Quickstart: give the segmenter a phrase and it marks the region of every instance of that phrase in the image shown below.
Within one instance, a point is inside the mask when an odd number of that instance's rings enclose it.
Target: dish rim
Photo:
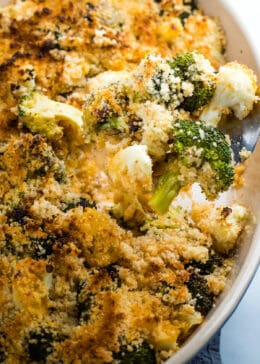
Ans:
[[[165,364],[181,364],[185,363],[198,353],[214,334],[220,329],[235,310],[241,300],[246,292],[256,272],[260,262],[260,248],[259,244],[260,238],[260,221],[255,230],[250,249],[234,281],[211,313],[207,316],[205,320],[194,333],[185,343],[180,349],[180,350],[165,362]],[[240,23],[238,16],[233,10],[235,4],[232,5],[232,1],[226,0],[214,0],[214,6],[218,5],[226,15],[232,19],[240,31],[240,35],[245,37],[252,57],[253,65],[255,66],[250,65],[259,77],[260,79],[260,60],[254,47],[256,44],[256,39],[253,39],[244,23]],[[207,0],[198,0],[206,14],[210,15],[207,10]],[[8,4],[9,0],[0,0],[0,7]],[[258,142],[258,153],[260,156],[260,145]]]

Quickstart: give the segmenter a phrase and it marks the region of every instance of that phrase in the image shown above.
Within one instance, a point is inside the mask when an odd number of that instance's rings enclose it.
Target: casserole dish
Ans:
[[[255,218],[255,225],[242,237],[236,259],[236,263],[229,281],[224,291],[220,296],[216,305],[204,322],[185,343],[178,353],[168,360],[167,364],[185,363],[193,357],[223,325],[235,309],[245,293],[250,283],[259,264],[260,252],[260,225],[259,221],[260,213],[260,186],[259,182],[260,172],[259,168],[260,162],[260,144],[258,143],[254,152],[250,159],[245,175],[245,186],[241,189],[235,192],[235,194],[226,198],[236,199],[251,207]],[[204,0],[200,0],[199,4],[206,14],[219,17],[227,37],[227,60],[236,60],[249,66],[254,70],[259,78],[260,74],[260,64],[257,50],[254,48],[256,44],[244,24],[238,17],[238,12],[233,8],[238,7],[237,3],[233,5],[231,0],[218,0],[211,2]],[[252,7],[254,2],[250,1]]]
[[[242,293],[245,289],[245,287],[253,273],[254,269],[256,265],[256,261],[252,257],[256,258],[257,253],[254,249],[254,242],[249,248],[249,242],[254,233],[252,228],[251,234],[249,230],[248,233],[243,239],[244,241],[240,252],[237,257],[238,262],[238,266],[246,267],[246,264],[251,265],[246,277],[245,274],[245,270],[239,271],[235,270],[234,274],[238,274],[243,282],[242,288],[240,284],[240,287],[236,286],[236,281],[233,286],[231,278],[230,285],[231,288],[226,290],[227,294],[227,297],[230,297],[230,291],[235,292],[233,298],[229,301],[233,304],[227,310],[223,309],[223,304],[225,305],[226,300],[230,298],[225,298],[225,294],[220,301],[220,307],[222,307],[222,315],[217,314],[219,309],[218,304],[215,312],[213,311],[209,318],[203,326],[205,334],[203,334],[203,329],[198,330],[198,334],[194,335],[194,340],[192,338],[190,341],[191,345],[186,345],[186,351],[184,346],[183,354],[184,358],[176,356],[174,358],[175,362],[182,362],[187,360],[189,356],[193,355],[195,350],[198,350],[200,347],[219,326],[228,315],[232,309],[235,305]],[[250,169],[253,167],[249,167],[249,173],[247,178],[248,186],[239,194],[238,201],[245,201],[246,205],[251,205],[250,196],[253,195],[254,203],[256,198],[257,192],[257,185],[255,191],[252,191],[253,185],[251,184]],[[31,338],[28,346],[33,349],[30,355],[31,361],[34,356],[35,340],[37,339],[43,343],[45,339],[41,335],[36,332]],[[254,65],[254,55],[250,56],[251,62],[247,62],[247,60],[237,57],[231,48],[229,51],[229,59],[233,59],[236,58],[240,61],[247,63],[251,63],[250,66],[256,69],[256,65]],[[250,50],[247,45],[246,40],[242,37],[239,43],[243,47],[242,51],[244,55],[251,55]],[[47,47],[49,51],[55,45],[48,41],[46,45],[44,42],[44,49]],[[106,39],[102,39],[103,32],[97,34],[101,37],[97,37],[96,42],[99,44],[100,41],[107,41]],[[17,212],[21,211],[16,209],[14,215],[11,215],[11,220],[15,220],[17,217]],[[23,219],[25,216],[22,212],[22,215],[18,213],[18,218],[24,222]],[[202,333],[202,341],[195,340],[195,338],[199,338],[199,333]],[[84,297],[82,297],[82,301],[81,303],[81,299],[80,294],[78,294],[79,302],[80,304],[84,301]],[[253,204],[253,211],[256,216],[257,214],[256,207]],[[49,13],[49,9],[45,8],[43,10],[44,14]],[[87,205],[86,200],[79,200],[83,205]],[[47,273],[51,273],[52,267],[48,267]],[[72,354],[72,362],[75,358],[75,351]],[[24,110],[21,111],[20,117],[24,116]],[[26,310],[29,306],[27,301],[25,304]],[[234,25],[232,32],[237,33]],[[42,257],[42,253],[37,252],[38,256]],[[102,250],[102,260],[104,257],[104,250]],[[84,286],[80,286],[80,290],[84,290]],[[60,32],[54,36],[60,37]],[[224,20],[224,15],[229,14],[225,11],[223,17]],[[56,177],[62,179],[62,175]],[[257,180],[257,176],[253,176],[254,179]],[[193,351],[192,344],[194,342],[194,350]],[[214,320],[217,315],[218,320]],[[222,16],[220,12],[220,17],[222,20]],[[230,23],[227,28],[230,29]],[[17,277],[20,278],[20,272]],[[27,100],[28,99],[23,99],[23,102]],[[71,250],[66,253],[70,254]],[[247,249],[248,253],[244,254]],[[63,209],[67,209],[66,205]],[[46,255],[48,255],[48,251],[47,253],[45,249]],[[42,317],[40,321],[42,325]],[[216,321],[217,321],[217,325],[214,325]],[[85,362],[84,358],[81,362]],[[241,50],[241,48],[239,48],[239,53]],[[153,334],[157,337],[159,335]],[[215,11],[215,5],[214,7],[214,13]],[[255,162],[251,162],[251,165]],[[97,363],[94,360],[93,363]],[[230,198],[229,194],[227,197]],[[32,158],[30,156],[29,160]],[[252,170],[254,170],[254,165]],[[42,57],[42,54],[39,55]],[[96,341],[100,341],[100,339]],[[47,348],[45,351],[47,352]]]

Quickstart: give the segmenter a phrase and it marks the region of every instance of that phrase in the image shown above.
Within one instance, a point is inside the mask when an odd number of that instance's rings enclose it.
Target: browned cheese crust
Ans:
[[[79,0],[73,1],[65,0],[59,1],[26,1],[20,2],[12,8],[0,12],[0,83],[1,113],[0,120],[2,124],[15,118],[11,109],[15,104],[15,97],[23,81],[31,77],[36,78],[38,87],[53,98],[60,97],[80,107],[83,103],[78,94],[73,96],[73,91],[84,89],[87,79],[105,70],[128,70],[133,68],[143,57],[149,53],[172,57],[176,54],[192,50],[196,50],[205,55],[216,68],[224,62],[223,54],[225,45],[222,31],[217,21],[203,14],[190,6],[192,2],[172,1],[135,0],[109,1],[83,1]]]
[[[38,134],[34,135],[17,122],[17,104],[25,82],[35,82],[38,89],[53,99],[70,103],[79,108],[83,105],[86,83],[89,78],[106,70],[131,70],[148,53],[171,57],[189,50],[197,50],[206,56],[217,69],[224,61],[224,38],[218,22],[192,7],[193,2],[138,0],[88,0],[43,0],[35,1],[25,0],[0,11],[0,238],[0,362],[12,364],[21,363],[119,363],[122,348],[129,354],[146,343],[153,361],[159,363],[175,352],[196,326],[200,324],[207,312],[190,293],[188,283],[191,275],[198,274],[205,287],[208,276],[214,277],[214,269],[218,267],[217,285],[223,286],[231,265],[230,259],[216,256],[211,235],[201,231],[187,213],[178,208],[156,222],[133,228],[111,217],[105,203],[114,199],[108,181],[99,164],[89,153],[88,147],[71,145],[66,135],[56,143],[51,143]],[[214,302],[214,280],[212,279],[207,298]],[[214,264],[208,263],[214,257]]]

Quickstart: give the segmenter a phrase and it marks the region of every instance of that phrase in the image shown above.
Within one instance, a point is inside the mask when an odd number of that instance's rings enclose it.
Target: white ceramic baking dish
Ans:
[[[260,143],[259,143],[249,163],[245,177],[246,181],[246,186],[238,192],[236,198],[247,205],[251,206],[256,219],[256,225],[242,237],[237,257],[236,264],[229,282],[225,290],[218,300],[215,307],[206,319],[204,323],[200,326],[183,346],[178,353],[168,360],[166,364],[181,364],[186,362],[194,356],[208,341],[224,323],[234,310],[241,299],[253,277],[259,263],[260,253],[260,150]],[[254,70],[260,79],[260,59],[258,59],[256,46],[243,22],[234,10],[239,2],[232,0],[200,0],[200,4],[207,14],[219,17],[226,33],[228,42],[227,47],[227,56],[228,60],[237,60],[242,63],[246,64]],[[256,6],[256,12],[259,5],[258,1],[249,0],[246,4]],[[0,5],[8,4],[8,0],[0,0]],[[250,12],[255,13],[252,7]]]

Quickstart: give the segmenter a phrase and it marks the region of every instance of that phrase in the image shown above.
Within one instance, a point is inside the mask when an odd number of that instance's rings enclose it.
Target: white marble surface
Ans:
[[[223,364],[260,364],[260,270],[259,268],[253,281],[249,287],[244,297],[236,310],[229,320],[226,323],[222,329],[221,336],[221,353]]]

